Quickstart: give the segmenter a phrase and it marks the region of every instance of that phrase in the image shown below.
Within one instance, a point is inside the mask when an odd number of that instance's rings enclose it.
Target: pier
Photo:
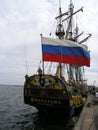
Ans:
[[[98,97],[94,97],[93,95],[89,94],[86,101],[82,111],[80,115],[79,119],[76,124],[74,128],[72,129],[75,130],[98,130]]]

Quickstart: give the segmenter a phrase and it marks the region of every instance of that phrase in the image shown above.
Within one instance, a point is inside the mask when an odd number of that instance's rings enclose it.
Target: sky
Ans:
[[[0,84],[23,85],[25,80],[25,74],[31,75],[35,73],[36,73],[37,69],[39,66],[41,58],[41,41],[40,34],[42,34],[45,36],[49,36],[50,32],[54,33],[56,28],[56,22],[55,17],[57,16],[59,5],[59,0],[7,0],[0,0]],[[87,80],[88,84],[98,86],[98,66],[97,68],[98,62],[97,58],[98,56],[98,24],[98,1],[96,0],[73,0],[75,11],[83,7],[83,13],[80,12],[75,18],[80,25],[80,30],[84,32],[85,30],[86,34],[92,33],[92,37],[88,40],[86,44],[87,44],[90,51],[91,59],[91,66],[89,67],[85,67],[85,76]],[[69,7],[70,0],[61,0],[61,2],[62,12],[66,12],[68,9],[68,5]]]

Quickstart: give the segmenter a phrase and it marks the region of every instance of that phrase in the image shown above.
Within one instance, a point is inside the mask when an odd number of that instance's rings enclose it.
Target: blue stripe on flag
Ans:
[[[89,52],[85,49],[81,47],[75,47],[67,46],[53,45],[42,44],[42,47],[43,53],[47,53],[56,54],[69,55],[81,56],[90,57]]]

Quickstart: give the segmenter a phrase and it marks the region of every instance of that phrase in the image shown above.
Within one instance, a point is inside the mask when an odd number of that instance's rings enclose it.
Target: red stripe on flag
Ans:
[[[90,65],[90,58],[85,57],[81,56],[65,55],[53,54],[47,53],[43,53],[43,61],[48,61],[55,62],[59,62],[69,64],[83,65],[85,65],[89,67]]]

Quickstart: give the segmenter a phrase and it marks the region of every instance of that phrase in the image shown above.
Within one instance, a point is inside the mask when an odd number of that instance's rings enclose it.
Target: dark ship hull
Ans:
[[[24,88],[24,101],[25,103],[36,107],[40,112],[47,111],[52,111],[56,112],[56,111],[60,112],[64,112],[69,113],[69,109],[70,107],[69,102],[69,98],[67,90],[65,86],[64,82],[63,82],[58,78],[54,76],[50,75],[44,75],[43,78],[38,75],[34,75],[30,77],[29,78],[29,82],[28,79],[25,83]]]
[[[49,98],[48,96],[48,98],[44,97],[28,96],[30,97],[26,96],[24,96],[24,100],[25,104],[30,104],[28,105],[35,106],[37,108],[39,113],[50,113],[51,115],[55,114],[54,115],[58,114],[59,115],[65,115],[69,116],[70,110],[69,99],[64,100],[64,99],[53,98]]]
[[[43,113],[47,112],[48,113],[62,115],[70,116],[70,110],[72,105],[73,107],[73,104],[76,104],[76,109],[81,108],[83,105],[84,104],[82,98],[79,98],[78,96],[78,101],[75,97],[73,98],[72,98],[68,91],[66,87],[67,86],[65,82],[57,77],[55,76],[49,75],[45,75],[42,77],[39,76],[41,75],[34,75],[32,76],[27,78],[24,87],[24,100],[25,104],[30,104],[28,105],[35,106],[38,110],[39,112]]]

